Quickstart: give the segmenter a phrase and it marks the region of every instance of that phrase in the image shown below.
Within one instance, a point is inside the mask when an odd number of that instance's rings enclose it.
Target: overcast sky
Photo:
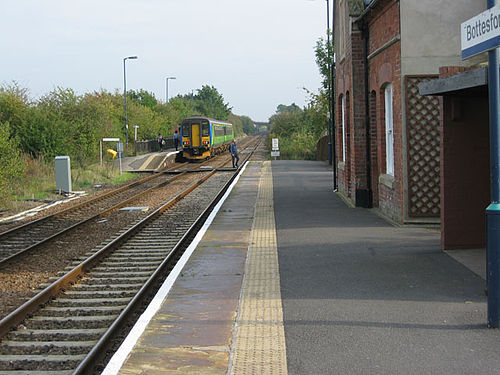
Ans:
[[[123,57],[137,55],[138,60],[126,60],[127,89],[146,89],[164,102],[166,96],[165,77],[176,76],[176,80],[169,81],[169,97],[189,93],[206,84],[215,86],[236,114],[249,116],[255,121],[266,121],[275,112],[277,105],[295,103],[302,107],[307,97],[302,87],[316,92],[320,85],[320,77],[315,63],[314,48],[316,41],[326,33],[326,0],[39,0],[2,0],[0,30],[0,84],[10,84],[14,80],[22,87],[28,88],[34,99],[58,86],[74,89],[77,94],[103,89],[123,92]]]

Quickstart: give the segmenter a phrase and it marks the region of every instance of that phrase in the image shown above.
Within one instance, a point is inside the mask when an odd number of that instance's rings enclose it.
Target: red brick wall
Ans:
[[[369,60],[369,73],[370,111],[371,181],[373,196],[373,204],[391,218],[401,222],[403,215],[403,185],[402,120],[400,43],[396,42],[388,48]],[[342,122],[341,97],[349,94],[349,108],[346,108],[346,123],[349,133],[344,171],[339,170],[339,190],[353,199],[355,190],[363,190],[368,188],[366,156],[366,108],[365,77],[365,55],[363,34],[357,25],[352,25],[352,33],[345,38],[345,57],[341,56],[336,68],[337,126],[337,150],[338,160],[342,160]],[[367,19],[369,27],[369,54],[381,47],[399,34],[399,1],[387,0],[374,9]],[[393,100],[395,177],[392,189],[379,183],[379,174],[385,172],[385,122],[383,89],[389,83],[393,84]]]
[[[352,138],[350,132],[350,126],[352,123],[351,94],[353,90],[352,82],[353,78],[352,71],[352,41],[349,35],[345,35],[344,40],[345,44],[344,48],[345,56],[339,56],[340,61],[337,62],[336,69],[336,91],[337,105],[336,120],[337,124],[336,129],[336,139],[338,140],[336,144],[337,158],[339,162],[344,162],[344,169],[338,168],[338,188],[345,196],[350,197],[352,181],[351,174],[351,168],[352,164],[348,153],[351,146],[350,141]],[[346,106],[345,111],[345,122],[347,135],[346,138],[346,160],[343,160],[343,144],[344,130],[342,126],[342,97],[344,97]],[[347,16],[344,21],[346,26],[346,30],[349,30],[349,23],[348,10],[342,13]],[[343,2],[344,6],[348,6],[347,2]],[[336,12],[337,16],[343,12]]]
[[[394,136],[394,180],[392,188],[378,182],[378,176],[372,176],[373,181],[377,184],[377,188],[373,189],[374,193],[378,190],[378,197],[374,197],[374,202],[378,200],[379,208],[386,215],[399,222],[403,221],[403,188],[404,184],[403,153],[402,97],[401,88],[401,51],[400,42],[398,41],[369,59],[369,90],[377,96],[373,99],[377,104],[376,115],[377,122],[376,131],[377,135],[376,142],[376,148],[372,151],[376,156],[377,167],[372,167],[372,173],[385,174],[386,169],[385,146],[385,107],[384,90],[386,85],[390,83],[393,87],[393,114]],[[399,1],[388,1],[375,10],[369,21],[369,55],[399,35],[400,31],[399,22]]]
[[[474,69],[475,69],[475,67],[455,66],[443,66],[439,68],[439,78],[448,78],[459,73]]]
[[[357,189],[366,189],[367,185],[366,175],[366,147],[365,120],[366,116],[364,74],[365,69],[364,62],[364,43],[361,32],[353,26],[354,31],[346,38],[345,57],[337,64],[336,75],[337,117],[337,153],[339,161],[344,161],[344,170],[338,170],[339,188],[346,196],[355,200],[355,193]],[[343,146],[342,111],[341,98],[344,97],[346,106],[345,112],[346,138],[346,160],[342,160]]]

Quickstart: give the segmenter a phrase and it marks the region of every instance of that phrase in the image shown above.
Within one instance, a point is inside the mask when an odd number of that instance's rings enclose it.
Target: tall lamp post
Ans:
[[[125,109],[125,121],[126,141],[126,145],[128,145],[128,124],[127,105],[127,99],[126,80],[126,60],[131,59],[137,59],[137,56],[128,56],[130,57],[125,57],[123,60],[124,83],[124,89]]]
[[[338,189],[337,172],[337,167],[336,144],[336,122],[335,100],[336,96],[335,92],[336,62],[335,55],[335,51],[333,51],[333,58],[329,58],[330,65],[331,83],[331,99],[330,97],[331,108],[332,130],[331,128],[332,148],[333,180],[333,189],[335,193]],[[335,0],[333,0],[332,9],[332,48],[334,44],[335,26]]]
[[[332,165],[331,139],[331,84],[330,77],[328,77],[328,116],[327,114],[328,122],[328,159],[329,165]],[[331,69],[330,58],[330,34],[329,29],[330,31],[329,20],[329,0],[326,0],[327,7],[326,11],[327,19],[327,59],[329,70]]]
[[[168,89],[168,83],[169,79],[176,79],[176,77],[166,77],[166,102],[167,104],[169,100]]]
[[[335,114],[333,102],[334,94],[334,64],[331,60],[330,49],[330,31],[329,0],[326,0],[327,6],[327,58],[330,75],[328,78],[328,149],[328,155],[329,165],[333,165],[333,190],[337,192],[336,146],[335,137]],[[332,22],[332,27],[334,24],[335,4],[335,0],[333,0],[333,8],[332,13],[333,17]]]

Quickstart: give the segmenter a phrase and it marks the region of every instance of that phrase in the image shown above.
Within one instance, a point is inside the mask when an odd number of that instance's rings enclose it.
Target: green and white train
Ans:
[[[234,138],[233,124],[226,122],[199,116],[194,116],[186,119],[181,123],[180,130],[180,136],[182,148],[182,157],[188,160],[199,160],[208,158],[228,150],[230,144]]]

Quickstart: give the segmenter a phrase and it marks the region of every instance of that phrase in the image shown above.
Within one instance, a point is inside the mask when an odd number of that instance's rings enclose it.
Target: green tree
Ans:
[[[334,51],[332,41],[333,38],[330,38],[330,43],[326,40],[324,38],[320,38],[316,44],[315,51],[316,63],[318,67],[320,74],[322,78],[322,85],[323,91],[325,91],[327,95],[329,94],[328,90],[330,89],[331,83],[331,76],[332,68],[334,63],[333,61]]]
[[[229,107],[227,103],[225,103],[222,95],[218,92],[216,88],[212,86],[204,85],[201,89],[197,90],[197,93],[194,97],[194,109],[204,116],[211,117],[216,119],[225,121],[227,120],[232,108]]]
[[[294,103],[290,104],[292,105],[287,105],[281,104],[277,106],[277,110],[276,113],[281,114],[279,113],[292,112],[297,112],[301,111],[301,108],[297,105]]]
[[[12,136],[21,138],[25,133],[26,125],[30,110],[30,103],[27,94],[27,90],[22,89],[15,83],[12,85],[0,88],[0,123],[9,122],[9,127]]]
[[[240,118],[242,122],[243,132],[248,135],[252,135],[253,134],[257,131],[255,127],[254,126],[254,122],[250,117],[246,116],[240,116]]]
[[[132,100],[139,104],[149,108],[153,109],[158,105],[158,101],[155,97],[154,94],[142,89],[141,89],[137,91],[131,90],[127,92],[127,96]]]
[[[11,137],[10,132],[10,127],[9,122],[0,122],[0,166],[1,164],[0,173],[0,203],[4,203],[12,189],[12,184],[16,183],[23,174],[25,166],[20,157],[20,152],[18,146],[18,142],[16,138]]]

